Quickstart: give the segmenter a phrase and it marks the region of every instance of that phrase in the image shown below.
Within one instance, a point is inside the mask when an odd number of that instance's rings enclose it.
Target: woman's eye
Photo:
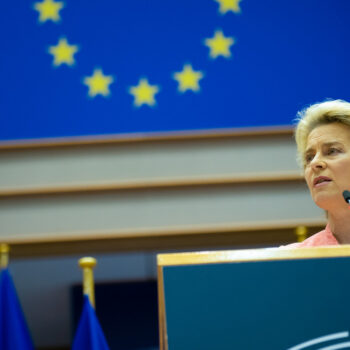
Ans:
[[[338,153],[340,151],[336,148],[332,148],[334,147],[330,148],[329,147],[328,154],[331,155]]]
[[[307,164],[311,162],[313,158],[313,155],[311,154],[307,154],[305,157],[305,163]]]

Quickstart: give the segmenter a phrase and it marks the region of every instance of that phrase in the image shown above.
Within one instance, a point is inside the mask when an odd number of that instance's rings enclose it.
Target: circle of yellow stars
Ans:
[[[145,104],[153,108],[156,104],[155,96],[160,90],[160,85],[151,85],[147,78],[141,78],[137,85],[128,87],[128,92],[133,96],[134,100],[133,105],[138,108]],[[88,97],[93,98],[99,95],[106,97],[110,96],[110,86],[115,80],[112,75],[105,75],[101,68],[95,68],[91,76],[84,77],[83,82],[88,88]],[[200,91],[199,81],[204,78],[204,72],[194,70],[190,63],[185,63],[181,72],[173,72],[172,77],[178,84],[178,92],[183,93],[190,91],[197,93]],[[227,59],[232,58],[231,47],[235,42],[234,37],[226,37],[222,30],[217,29],[214,33],[213,37],[204,39],[204,45],[209,48],[209,55],[210,59],[216,59],[221,56]],[[64,64],[71,67],[76,64],[74,55],[79,51],[79,45],[69,44],[67,38],[63,37],[58,40],[57,45],[53,45],[48,48],[48,53],[53,56],[53,66],[58,67]],[[38,11],[39,15],[38,20],[40,24],[49,21],[57,23],[61,22],[60,12],[65,6],[64,2],[52,0],[43,0],[40,2],[35,2],[33,6],[34,10]],[[237,13],[241,13],[240,4],[241,0],[213,0],[219,4],[218,12],[223,15],[229,12]]]

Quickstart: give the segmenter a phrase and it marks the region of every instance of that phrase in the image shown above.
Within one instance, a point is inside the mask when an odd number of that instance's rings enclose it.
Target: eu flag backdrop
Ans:
[[[350,99],[349,79],[350,75],[349,23],[350,13],[350,1],[346,0],[147,0],[19,0],[15,2],[7,0],[0,3],[0,28],[1,36],[0,61],[0,141],[51,137],[158,132],[285,125],[291,125],[297,110],[309,104],[329,98]]]

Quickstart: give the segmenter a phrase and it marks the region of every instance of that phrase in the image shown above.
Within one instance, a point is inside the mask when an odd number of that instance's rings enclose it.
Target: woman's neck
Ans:
[[[350,211],[349,207],[345,207],[345,208],[340,209],[335,212],[330,213],[329,211],[328,214],[328,223],[331,230],[333,234],[337,240],[340,244],[350,244]]]

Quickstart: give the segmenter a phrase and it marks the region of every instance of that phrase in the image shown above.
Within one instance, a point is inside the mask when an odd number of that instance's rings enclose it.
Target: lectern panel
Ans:
[[[350,257],[317,257],[316,258],[226,262],[163,266],[163,279],[166,332],[164,347],[170,350],[205,349],[266,349],[271,350],[294,349],[320,349],[335,346],[329,349],[350,348],[350,302],[349,298],[350,282]]]

